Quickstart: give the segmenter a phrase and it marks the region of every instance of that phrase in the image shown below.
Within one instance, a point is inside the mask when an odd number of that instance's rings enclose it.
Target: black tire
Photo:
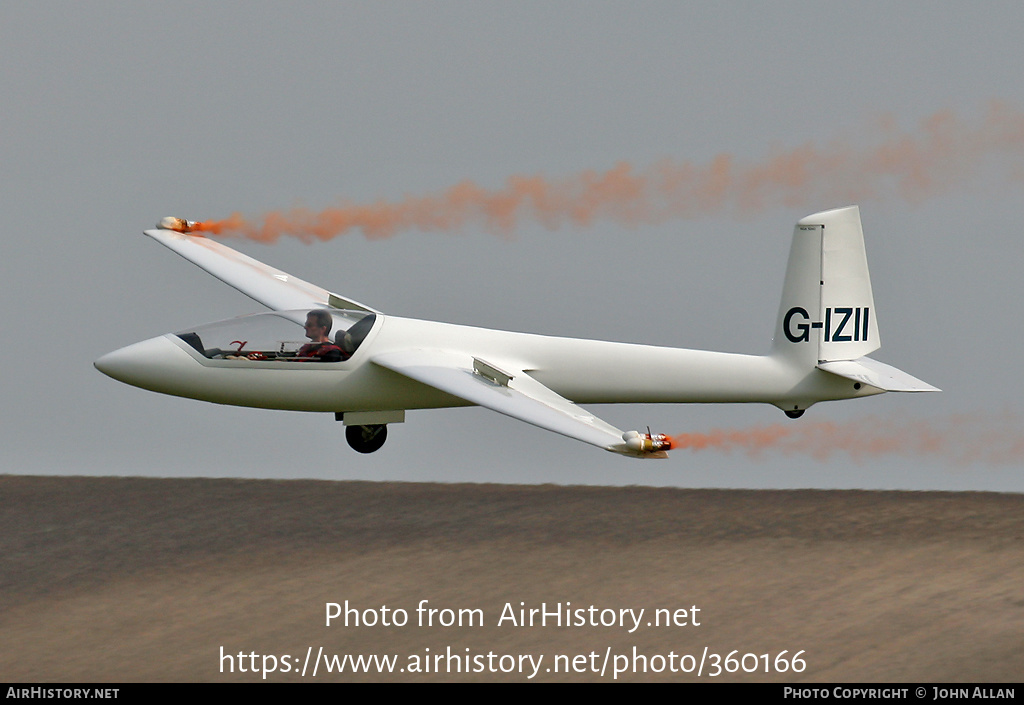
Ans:
[[[368,454],[379,450],[384,444],[387,438],[387,426],[383,424],[376,424],[372,425],[352,425],[346,427],[346,439],[349,445],[359,453]]]

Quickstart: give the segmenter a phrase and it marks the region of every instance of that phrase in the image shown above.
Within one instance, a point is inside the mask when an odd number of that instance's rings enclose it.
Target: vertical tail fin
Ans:
[[[795,228],[775,333],[772,354],[811,367],[823,362],[858,359],[879,348],[880,342],[858,206],[851,206],[810,215],[800,220]]]
[[[940,391],[934,387],[902,371],[865,356],[881,347],[858,206],[851,206],[810,215],[800,220],[795,228],[775,333],[772,355],[807,369],[817,368],[854,382],[856,391],[864,384],[882,391]],[[786,412],[798,416],[802,407],[798,404]]]

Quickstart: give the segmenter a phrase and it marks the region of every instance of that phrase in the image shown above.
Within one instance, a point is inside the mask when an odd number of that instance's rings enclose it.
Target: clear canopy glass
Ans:
[[[278,360],[297,359],[300,349],[311,342],[305,336],[304,325],[309,309],[253,314],[207,324],[176,333],[178,337],[208,359],[235,359]],[[333,322],[329,336],[342,352],[340,359],[348,359],[358,348],[372,328],[376,318],[375,314],[359,311],[323,309],[329,313]]]

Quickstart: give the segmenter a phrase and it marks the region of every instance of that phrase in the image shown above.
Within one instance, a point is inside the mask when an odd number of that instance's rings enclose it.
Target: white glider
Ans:
[[[346,436],[352,448],[364,453],[376,451],[386,439],[386,424],[404,421],[405,410],[477,405],[616,453],[637,457],[665,457],[672,439],[647,432],[622,432],[577,405],[603,403],[688,403],[761,402],[775,405],[794,419],[816,402],[863,397],[890,391],[939,391],[908,374],[867,357],[880,343],[858,208],[853,206],[810,215],[796,224],[772,348],[767,355],[757,356],[535,335],[400,318],[387,315],[268,266],[204,236],[188,232],[192,223],[169,218],[144,233],[273,311],[209,324],[140,342],[105,355],[94,363],[100,371],[122,382],[161,393],[238,406],[334,413],[347,427]],[[327,310],[334,338],[322,349],[336,351],[335,356],[310,357],[302,326],[311,310]]]

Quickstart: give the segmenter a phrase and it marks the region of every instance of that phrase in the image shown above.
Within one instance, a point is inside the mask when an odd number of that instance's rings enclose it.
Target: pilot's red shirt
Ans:
[[[313,361],[332,362],[348,359],[341,348],[334,344],[326,343],[309,343],[302,346],[298,352],[297,356],[301,358],[313,358]]]

